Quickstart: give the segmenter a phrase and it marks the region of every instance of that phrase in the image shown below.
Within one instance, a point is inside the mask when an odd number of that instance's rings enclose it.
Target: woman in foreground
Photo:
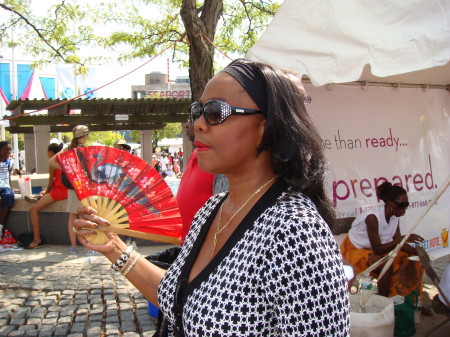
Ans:
[[[146,261],[115,235],[107,233],[111,240],[104,245],[92,245],[83,236],[92,233],[86,227],[95,228],[99,224],[107,224],[88,207],[78,210],[82,218],[74,222],[81,243],[104,254],[148,299],[159,306],[169,323],[169,336],[347,336],[349,332],[349,318],[347,284],[339,251],[327,223],[333,222],[333,212],[324,190],[325,165],[320,139],[304,107],[305,97],[286,73],[263,64],[242,60],[233,62],[208,83],[199,102],[193,103],[190,109],[190,118],[194,126],[199,165],[202,170],[215,174],[225,174],[229,182],[229,193],[222,193],[211,197],[196,215],[178,258],[167,272]]]

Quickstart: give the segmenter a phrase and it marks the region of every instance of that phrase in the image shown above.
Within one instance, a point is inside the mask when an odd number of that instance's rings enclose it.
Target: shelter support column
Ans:
[[[182,135],[183,133],[183,167],[185,168],[187,165],[189,159],[194,149],[193,143],[191,142],[189,138],[184,131],[185,130],[185,126],[188,127],[187,123],[182,123],[183,130]]]
[[[153,152],[152,143],[152,130],[140,130],[140,134],[141,152],[141,158],[150,164],[152,163],[152,156]]]
[[[35,150],[36,166],[36,173],[48,173],[49,166],[48,161],[47,151],[50,139],[50,125],[37,125],[33,127],[34,131]]]
[[[27,173],[31,173],[32,169],[36,168],[35,146],[35,141],[34,134],[32,133],[25,133],[24,136],[25,161],[25,169]]]

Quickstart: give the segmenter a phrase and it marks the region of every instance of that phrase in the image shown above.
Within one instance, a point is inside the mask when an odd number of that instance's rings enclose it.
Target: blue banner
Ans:
[[[17,93],[17,97],[23,99],[28,97],[31,86],[32,80],[32,76],[34,71],[29,64],[18,64],[17,67],[17,87],[18,91]]]
[[[43,77],[39,77],[40,81],[44,94],[45,99],[54,99],[56,98],[55,91],[55,78]]]
[[[7,105],[12,99],[11,82],[10,64],[8,63],[1,63],[0,66],[0,93],[4,100]]]

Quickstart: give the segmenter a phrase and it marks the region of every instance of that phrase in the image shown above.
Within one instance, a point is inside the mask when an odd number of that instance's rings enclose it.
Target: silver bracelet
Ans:
[[[112,264],[111,263],[111,268],[116,271],[120,271],[126,264],[130,258],[132,251],[133,253],[134,248],[132,245],[128,245],[127,248],[116,261]]]
[[[127,275],[129,271],[131,271],[136,264],[140,258],[141,254],[139,253],[138,252],[136,257],[126,270],[123,272],[122,273],[123,276],[126,276]]]

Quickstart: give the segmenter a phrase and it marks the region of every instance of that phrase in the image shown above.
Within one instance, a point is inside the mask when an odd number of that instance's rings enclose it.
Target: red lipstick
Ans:
[[[195,141],[194,143],[198,151],[205,151],[210,149],[210,147],[208,145],[204,144],[203,143],[199,141]]]

